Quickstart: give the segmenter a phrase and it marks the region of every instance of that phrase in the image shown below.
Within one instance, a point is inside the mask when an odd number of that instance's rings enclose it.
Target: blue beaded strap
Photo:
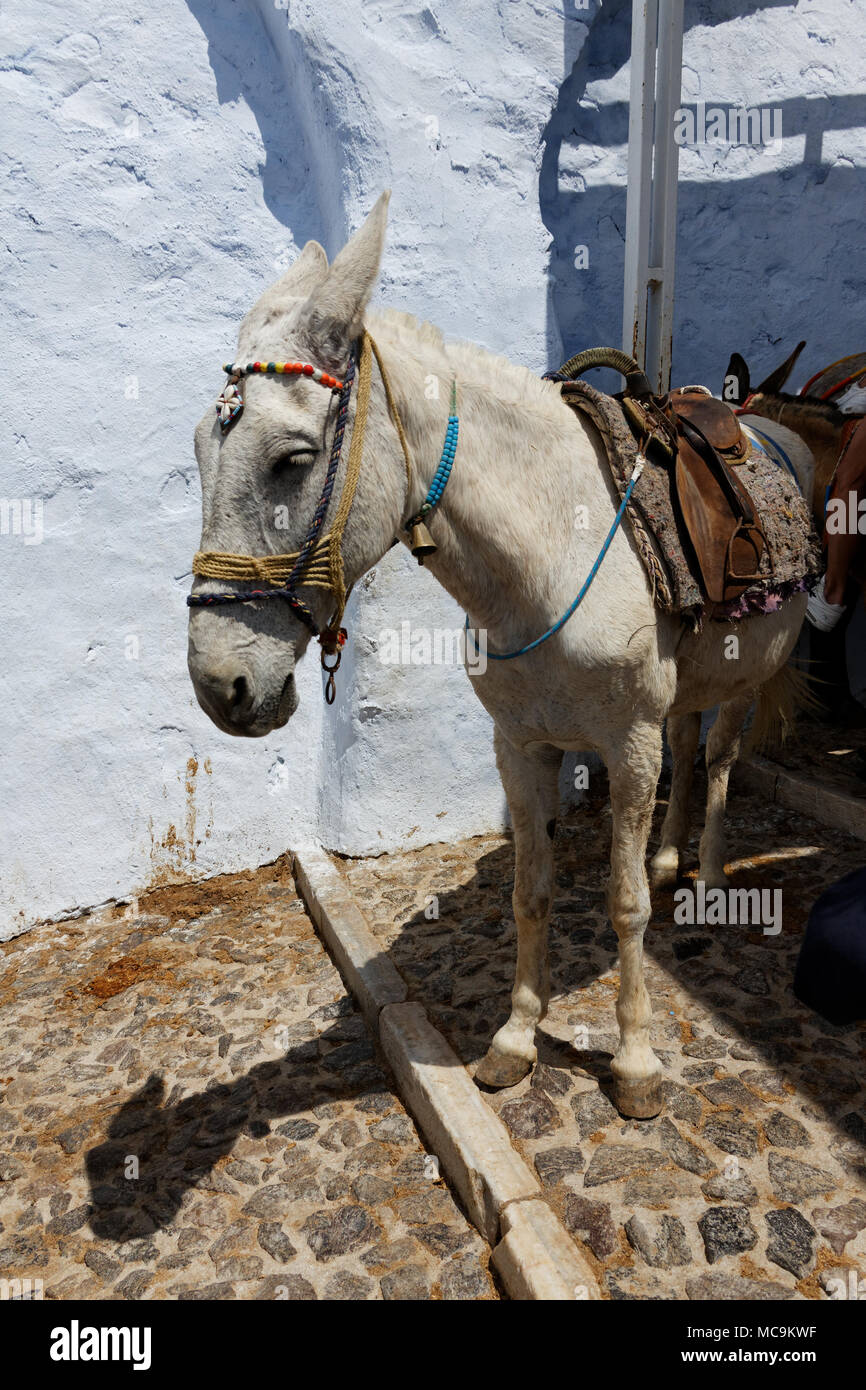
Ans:
[[[441,457],[426,497],[417,513],[407,521],[404,528],[408,534],[414,526],[423,522],[441,500],[452,470],[458,441],[459,421],[457,411],[456,378],[452,380],[448,423]]]
[[[644,467],[643,455],[639,455],[619,508],[603,545],[579,593],[569,608],[556,623],[538,638],[517,650],[506,653],[495,653],[487,649],[486,656],[493,660],[509,660],[527,653],[538,647],[562,628],[578,608],[595,577],[604,559],[608,549],[621,522],[632,493]],[[468,613],[464,624],[467,638],[471,637],[476,654],[480,654],[476,639],[470,632]]]

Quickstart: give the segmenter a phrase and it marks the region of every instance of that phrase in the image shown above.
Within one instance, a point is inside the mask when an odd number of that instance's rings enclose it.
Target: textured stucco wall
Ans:
[[[44,500],[43,544],[0,535],[6,637],[2,695],[4,836],[0,936],[35,919],[139,891],[150,883],[247,867],[314,836],[351,853],[457,836],[502,824],[504,802],[493,765],[490,726],[458,669],[382,667],[374,649],[378,632],[406,620],[453,628],[457,609],[402,552],[392,551],[352,599],[353,644],[336,707],[325,710],[314,664],[301,669],[302,708],[285,730],[253,744],[220,736],[196,706],[185,671],[185,594],[200,521],[191,432],[222,381],[218,369],[244,310],[311,235],[333,255],[385,185],[393,188],[391,227],[379,298],[542,369],[591,341],[619,341],[629,5],[513,0],[454,0],[425,7],[389,0],[346,9],[292,0],[157,0],[145,9],[120,0],[105,14],[84,0],[17,0],[3,8],[0,95],[4,108],[4,338],[15,365],[0,414],[0,498]],[[801,371],[861,346],[864,257],[857,258],[863,201],[862,15],[846,0],[786,5],[719,0],[687,5],[684,99],[781,106],[790,138],[769,150],[683,152],[675,376],[718,384],[732,348],[768,367],[801,334],[811,340]],[[589,246],[590,269],[574,270],[574,245]]]

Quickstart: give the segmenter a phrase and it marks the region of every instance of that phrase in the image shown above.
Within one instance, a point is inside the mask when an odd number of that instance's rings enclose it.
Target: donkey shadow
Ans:
[[[242,1133],[264,1141],[275,1121],[282,1121],[276,1132],[292,1137],[292,1115],[324,1103],[388,1090],[388,1084],[368,1040],[346,1040],[338,1022],[311,1042],[300,1043],[279,1059],[260,1063],[230,1083],[213,1082],[205,1090],[166,1105],[166,1083],[155,1073],[112,1116],[104,1141],[86,1152],[85,1165],[91,1192],[90,1227],[95,1237],[121,1242],[148,1236],[169,1225],[177,1215],[189,1188],[200,1187],[220,1191],[220,1176],[210,1177],[219,1161],[231,1152]],[[319,1042],[340,1044],[319,1057]]]

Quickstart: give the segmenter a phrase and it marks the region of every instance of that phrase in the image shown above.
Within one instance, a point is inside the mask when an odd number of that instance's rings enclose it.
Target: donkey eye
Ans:
[[[275,460],[271,467],[272,474],[279,475],[290,468],[309,466],[314,464],[316,457],[315,451],[308,449],[288,451]]]

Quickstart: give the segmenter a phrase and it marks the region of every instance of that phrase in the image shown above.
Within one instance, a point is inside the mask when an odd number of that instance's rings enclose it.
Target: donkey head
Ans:
[[[308,377],[249,375],[242,379],[244,411],[223,434],[212,404],[195,431],[195,450],[201,476],[203,519],[200,550],[258,557],[299,551],[321,496],[337,416],[338,396]],[[365,223],[329,266],[323,247],[310,241],[290,269],[267,291],[242,321],[235,361],[301,361],[342,379],[363,326],[364,312],[378,274],[387,220],[388,193],[381,196]],[[281,597],[190,609],[188,666],[199,704],[222,731],[237,735],[260,736],[284,724],[297,708],[294,668],[311,634]],[[344,578],[350,584],[383,555],[395,533],[405,498],[399,441],[376,394],[371,397],[362,471],[343,541]],[[299,593],[321,630],[333,612],[333,597],[326,589],[300,586]],[[248,592],[262,583],[195,578],[192,593]],[[335,482],[328,520],[332,519],[342,491],[348,450],[346,446]],[[347,446],[354,420],[354,390],[345,429]]]
[[[800,342],[785,361],[773,371],[753,390],[750,385],[750,375],[748,365],[739,353],[733,352],[725,375],[722,398],[733,407],[742,407],[748,402],[749,410],[760,415],[768,399],[779,395],[806,343]]]

